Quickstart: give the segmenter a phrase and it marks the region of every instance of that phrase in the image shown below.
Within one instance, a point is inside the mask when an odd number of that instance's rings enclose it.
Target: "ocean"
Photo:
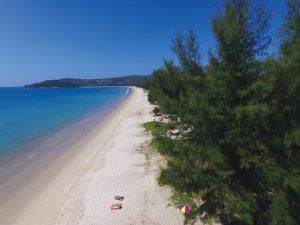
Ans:
[[[0,88],[0,182],[9,176],[11,172],[16,171],[37,158],[41,155],[50,151],[60,151],[64,148],[70,147],[74,142],[86,134],[91,130],[107,115],[117,107],[127,96],[129,92],[129,88],[125,87],[103,87],[99,88],[56,88],[46,89],[6,88]]]

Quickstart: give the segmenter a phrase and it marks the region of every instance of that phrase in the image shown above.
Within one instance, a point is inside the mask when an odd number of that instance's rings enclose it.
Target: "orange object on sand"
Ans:
[[[111,209],[111,210],[115,210],[122,209],[122,203],[116,203],[118,204],[112,204]]]

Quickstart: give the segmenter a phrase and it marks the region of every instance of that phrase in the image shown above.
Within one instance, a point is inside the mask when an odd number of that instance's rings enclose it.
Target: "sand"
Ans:
[[[61,155],[43,166],[38,167],[33,164],[7,182],[6,193],[0,193],[0,225],[52,225],[57,224],[69,225],[123,224],[130,225],[153,224],[172,225],[183,224],[183,218],[178,209],[167,207],[171,193],[169,188],[156,186],[155,178],[159,171],[159,166],[156,161],[156,157],[152,158],[150,165],[146,156],[139,151],[140,147],[151,138],[143,130],[142,123],[153,120],[151,113],[152,107],[147,100],[147,94],[141,89],[132,87],[132,95],[93,130]],[[113,197],[120,194],[126,198],[122,201],[123,206],[121,210],[111,211],[110,207],[112,203],[118,203]],[[8,186],[15,184],[20,179],[26,180],[16,189],[9,190]],[[28,173],[37,169],[41,170],[34,177],[30,177]],[[43,164],[43,159],[39,159],[39,163]]]

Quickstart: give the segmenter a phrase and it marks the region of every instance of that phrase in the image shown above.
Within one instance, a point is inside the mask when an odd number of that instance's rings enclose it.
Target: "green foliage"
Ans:
[[[183,70],[188,72],[192,75],[201,75],[202,73],[202,69],[200,65],[200,57],[199,46],[198,46],[195,33],[191,30],[190,30],[186,39],[180,34],[176,35],[173,41],[173,46],[172,48],[178,57],[181,66]]]
[[[157,114],[158,112],[159,114],[160,110],[158,107],[155,107],[153,111],[153,113]]]
[[[280,190],[275,197],[273,202],[271,206],[271,213],[273,220],[272,224],[276,225],[280,223],[283,223],[287,225],[294,225],[296,224],[294,219],[290,216],[289,209],[289,204],[287,200],[287,197],[284,191]]]
[[[144,123],[144,125],[143,125],[146,130],[146,131],[150,132],[156,137],[163,135],[165,135],[167,133],[167,129],[166,124],[159,122],[155,121],[151,121],[151,122]]]
[[[165,137],[157,137],[152,140],[151,145],[157,149],[159,153],[165,156],[169,156],[173,155],[174,141],[169,138]]]
[[[187,223],[199,219],[206,223],[213,218],[220,223],[228,225],[300,224],[300,64],[300,0],[287,0],[288,11],[282,31],[282,43],[278,58],[268,57],[261,59],[270,41],[267,31],[269,14],[264,11],[263,7],[250,0],[224,0],[224,8],[212,18],[212,26],[217,42],[217,54],[210,54],[210,62],[204,71],[200,65],[200,54],[194,33],[190,32],[187,37],[178,34],[173,41],[173,49],[178,57],[180,66],[166,60],[163,67],[155,71],[149,84],[149,100],[158,104],[162,112],[171,115],[175,122],[166,126],[167,129],[190,127],[191,131],[187,134],[187,138],[173,140],[167,137],[165,132],[158,133],[151,143],[168,160],[167,168],[163,169],[159,178],[163,183],[173,187],[177,196],[189,196],[193,205],[191,215],[185,218]]]

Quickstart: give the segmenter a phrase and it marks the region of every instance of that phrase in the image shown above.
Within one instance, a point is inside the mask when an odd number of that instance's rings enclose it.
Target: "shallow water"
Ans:
[[[102,88],[47,89],[4,88],[0,88],[0,173],[0,182],[6,178],[12,172],[32,161],[36,159],[42,154],[51,151],[59,151],[71,146],[77,139],[85,135],[92,129],[128,95],[128,87],[104,87]]]

